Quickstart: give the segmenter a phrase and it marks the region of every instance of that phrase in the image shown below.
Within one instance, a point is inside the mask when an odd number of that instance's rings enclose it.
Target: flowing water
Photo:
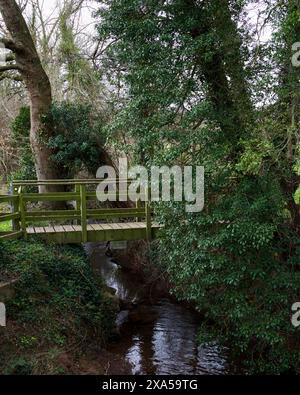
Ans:
[[[145,374],[204,374],[219,375],[226,374],[228,368],[225,353],[215,344],[204,344],[199,346],[196,341],[197,328],[201,322],[199,316],[193,311],[167,298],[162,299],[152,303],[146,302],[143,297],[143,285],[134,275],[116,264],[106,257],[102,248],[91,245],[87,247],[94,270],[103,278],[107,285],[115,290],[118,297],[124,302],[125,308],[118,314],[117,323],[121,335],[119,340],[109,347],[109,351],[121,354],[131,367],[132,374],[138,375]],[[132,307],[126,309],[126,303]]]

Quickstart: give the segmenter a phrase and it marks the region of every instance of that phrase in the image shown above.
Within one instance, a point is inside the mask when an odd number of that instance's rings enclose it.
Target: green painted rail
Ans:
[[[0,240],[7,240],[37,236],[51,242],[60,243],[79,243],[105,241],[151,240],[158,237],[160,226],[152,221],[152,214],[150,203],[138,201],[130,207],[120,208],[89,208],[89,203],[97,200],[95,185],[99,183],[101,179],[82,180],[47,180],[37,181],[33,180],[15,181],[10,184],[10,195],[0,195],[0,204],[7,204],[10,208],[10,212],[0,214],[0,223],[11,221],[11,231],[0,232]],[[36,203],[63,202],[73,203],[74,208],[55,210],[36,207]],[[28,188],[37,188],[44,185],[59,186],[64,186],[67,192],[52,192],[48,193],[28,192]],[[120,182],[120,180],[109,180],[113,182]]]

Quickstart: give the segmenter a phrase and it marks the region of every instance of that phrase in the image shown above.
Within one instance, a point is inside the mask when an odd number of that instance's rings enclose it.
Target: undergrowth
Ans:
[[[18,279],[15,285],[15,296],[10,300],[6,302],[7,318],[7,328],[0,328],[0,374],[65,373],[65,368],[59,364],[59,355],[68,352],[79,355],[86,346],[88,341],[89,347],[94,341],[99,346],[103,345],[112,332],[115,313],[115,308],[105,292],[104,285],[95,278],[84,252],[81,247],[47,245],[38,241],[12,241],[0,243],[0,279]]]

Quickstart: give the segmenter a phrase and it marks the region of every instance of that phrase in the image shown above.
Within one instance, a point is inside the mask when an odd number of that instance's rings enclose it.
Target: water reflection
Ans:
[[[104,280],[107,285],[108,286],[116,290],[116,294],[121,300],[130,301],[134,301],[138,299],[140,287],[140,283],[136,282],[134,278],[129,275],[116,264],[106,257],[103,248],[97,248],[93,249],[93,244],[89,244],[91,245],[86,245],[86,251],[89,253],[92,265],[94,269]]]
[[[142,362],[143,364],[142,355],[142,344],[143,342],[141,340],[140,335],[135,335],[132,340],[133,344],[132,345],[128,350],[126,354],[126,358],[127,360],[130,364],[132,368],[132,373],[133,375],[140,374],[144,374],[143,367]]]
[[[151,330],[150,337],[148,330],[142,326],[136,328],[136,334],[132,335],[132,344],[126,354],[126,358],[132,367],[133,374],[155,374],[159,375],[170,374],[184,374],[188,375],[197,374],[226,374],[226,360],[216,345],[207,345],[197,346],[196,339],[196,335],[197,325],[196,320],[192,313],[182,307],[167,300],[162,300],[155,308],[158,313],[158,317]]]

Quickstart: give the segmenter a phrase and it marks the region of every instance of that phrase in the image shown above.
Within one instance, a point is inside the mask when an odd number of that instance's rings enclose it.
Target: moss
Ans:
[[[59,367],[57,360],[61,354],[76,349],[76,355],[80,356],[81,350],[85,349],[94,342],[98,346],[104,344],[112,332],[116,311],[110,299],[105,296],[104,285],[93,276],[92,270],[85,254],[81,247],[47,245],[38,241],[14,241],[0,243],[0,278],[18,278],[15,288],[15,297],[6,304],[8,324],[7,328],[0,328],[0,347],[2,351],[0,359],[0,372],[54,373]]]

